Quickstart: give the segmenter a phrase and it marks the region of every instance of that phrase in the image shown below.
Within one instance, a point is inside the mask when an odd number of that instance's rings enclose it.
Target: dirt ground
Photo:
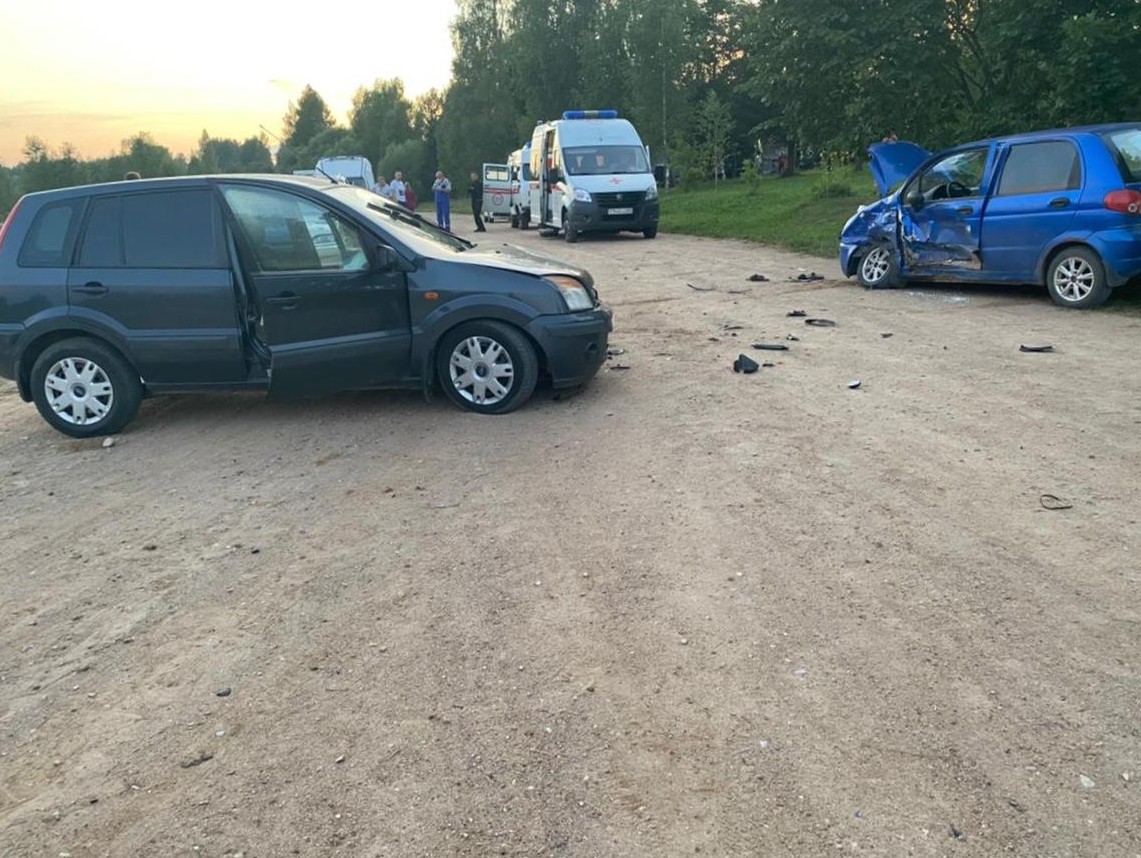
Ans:
[[[1141,526],[1141,383],[1137,374],[1141,318],[1132,312],[1059,310],[1038,290],[939,287],[870,293],[839,279],[835,263],[740,243],[672,236],[586,239],[574,246],[496,225],[489,234],[586,264],[615,313],[614,360],[575,396],[544,394],[515,415],[484,419],[408,392],[371,392],[280,405],[249,394],[152,399],[112,447],[55,434],[6,382],[0,389],[0,851],[3,856],[768,856],[1141,855]],[[773,364],[750,376],[730,371],[740,351]],[[794,308],[837,322],[827,329],[785,315]],[[1019,344],[1054,344],[1055,354],[1020,353]],[[755,341],[787,344],[785,352],[752,350]],[[815,270],[824,282],[789,280]]]

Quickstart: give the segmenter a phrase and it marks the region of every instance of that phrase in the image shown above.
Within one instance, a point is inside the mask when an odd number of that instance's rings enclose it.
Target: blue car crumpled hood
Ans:
[[[842,243],[857,244],[894,239],[898,217],[898,192],[870,204],[859,206],[856,213],[852,215],[842,229],[840,239]]]
[[[926,160],[931,156],[930,152],[914,143],[905,141],[875,143],[869,146],[869,167],[881,195],[886,195],[891,187],[909,176]]]

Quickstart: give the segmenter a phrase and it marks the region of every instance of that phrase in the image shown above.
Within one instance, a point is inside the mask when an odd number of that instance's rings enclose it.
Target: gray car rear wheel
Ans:
[[[73,437],[82,438],[111,434],[118,431],[130,422],[137,413],[142,397],[142,385],[138,374],[120,354],[103,342],[89,338],[71,338],[48,346],[34,362],[30,379],[34,401],[41,415],[54,429]]]

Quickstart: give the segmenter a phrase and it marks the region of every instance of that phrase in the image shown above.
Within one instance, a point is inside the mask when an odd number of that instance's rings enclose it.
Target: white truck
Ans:
[[[347,156],[339,155],[335,156],[324,157],[318,160],[315,169],[318,174],[325,175],[334,179],[342,179],[348,183],[372,190],[376,184],[372,166],[368,159],[362,156]]]
[[[538,123],[531,136],[530,223],[551,236],[562,231],[567,242],[575,243],[583,232],[640,231],[647,239],[656,237],[660,215],[660,203],[647,149],[632,124],[612,110],[572,110],[564,112],[561,119]]]

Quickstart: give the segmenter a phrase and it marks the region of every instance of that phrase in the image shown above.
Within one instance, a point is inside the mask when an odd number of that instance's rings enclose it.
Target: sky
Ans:
[[[451,71],[452,48],[448,24],[456,13],[455,0],[345,0],[299,4],[261,0],[198,0],[177,4],[137,0],[0,0],[0,30],[5,34],[0,54],[0,164],[11,166],[20,161],[27,136],[38,136],[54,151],[70,142],[84,160],[118,153],[121,142],[143,131],[176,154],[191,155],[204,129],[211,137],[243,139],[260,134],[259,124],[280,137],[285,113],[308,83],[324,98],[338,122],[345,125],[353,93],[377,79],[401,78],[408,98],[447,85]]]

